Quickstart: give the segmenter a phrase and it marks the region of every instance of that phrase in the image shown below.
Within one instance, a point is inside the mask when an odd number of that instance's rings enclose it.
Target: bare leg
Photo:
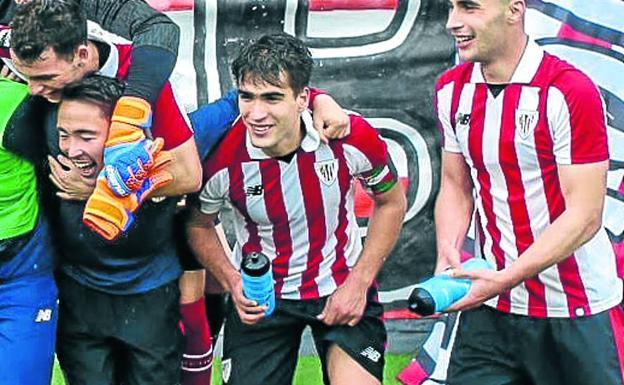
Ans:
[[[352,384],[363,385],[381,385],[380,381],[367,371],[336,344],[333,344],[329,349],[327,355],[327,369],[331,385],[348,385]]]

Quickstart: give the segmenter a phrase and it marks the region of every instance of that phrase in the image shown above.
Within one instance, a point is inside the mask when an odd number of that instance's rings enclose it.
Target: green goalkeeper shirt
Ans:
[[[12,134],[10,130],[19,127],[8,124],[10,120],[16,110],[29,94],[26,86],[0,77],[0,240],[7,239],[27,233],[35,227],[38,215],[38,207],[37,188],[35,170],[32,164],[9,151],[6,147],[7,138]]]

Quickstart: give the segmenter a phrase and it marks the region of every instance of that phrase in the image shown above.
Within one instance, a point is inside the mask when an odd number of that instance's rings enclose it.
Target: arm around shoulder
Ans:
[[[169,151],[173,159],[164,169],[173,176],[173,181],[165,186],[160,188],[150,195],[155,196],[177,196],[198,191],[201,186],[202,174],[202,170],[194,138],[192,136],[183,143]]]

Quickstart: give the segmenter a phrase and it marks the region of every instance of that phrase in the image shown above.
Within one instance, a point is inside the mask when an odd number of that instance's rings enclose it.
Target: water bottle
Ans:
[[[264,316],[269,316],[275,310],[275,296],[273,276],[269,258],[263,254],[258,252],[251,252],[243,257],[241,265],[241,271],[243,290],[245,297],[256,302],[260,306],[268,306]]]
[[[441,312],[459,300],[467,294],[471,286],[471,281],[467,279],[452,278],[449,274],[441,273],[417,285],[413,290],[408,300],[408,306],[411,311],[423,316],[426,316]],[[462,263],[462,269],[468,271],[490,269],[494,268],[490,262],[480,258],[472,258]]]

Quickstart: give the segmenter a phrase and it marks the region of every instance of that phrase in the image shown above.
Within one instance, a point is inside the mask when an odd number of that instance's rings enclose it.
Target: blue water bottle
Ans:
[[[414,288],[408,300],[408,306],[411,311],[420,315],[426,316],[441,312],[459,300],[467,294],[471,286],[471,281],[467,279],[452,278],[449,274],[442,273],[434,276],[419,284]],[[462,263],[462,269],[468,271],[490,269],[494,268],[490,262],[480,258],[472,258]]]
[[[269,258],[263,254],[258,252],[253,252],[244,256],[241,265],[241,271],[243,290],[245,297],[256,302],[260,306],[268,306],[264,316],[269,316],[275,310],[275,296],[273,276]]]

